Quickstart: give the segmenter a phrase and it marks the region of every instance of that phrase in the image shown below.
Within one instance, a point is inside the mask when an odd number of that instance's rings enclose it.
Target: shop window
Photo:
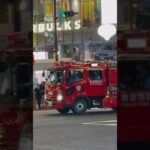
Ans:
[[[71,58],[72,56],[72,49],[71,51],[72,45],[64,45],[63,48],[64,48],[63,51],[63,58]]]
[[[69,9],[69,0],[62,0],[61,3],[61,7],[62,11],[70,10]]]
[[[100,4],[99,0],[83,0],[82,3],[82,12],[83,26],[87,27],[92,26],[90,25],[97,23],[95,24],[100,24]]]
[[[47,4],[46,5],[45,3],[44,8],[45,15],[50,16],[48,15],[53,16],[53,4],[51,3]]]

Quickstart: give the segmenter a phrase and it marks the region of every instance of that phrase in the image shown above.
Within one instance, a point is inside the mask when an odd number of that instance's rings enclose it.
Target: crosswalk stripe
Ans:
[[[87,125],[97,125],[95,126],[102,125],[113,126],[117,126],[117,120],[106,120],[104,121],[89,122],[83,123],[80,124]]]

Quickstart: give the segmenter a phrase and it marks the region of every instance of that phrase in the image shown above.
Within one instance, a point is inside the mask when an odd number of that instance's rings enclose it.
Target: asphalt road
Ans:
[[[52,110],[46,110],[34,111],[34,150],[116,150],[117,148],[116,142],[117,138],[116,132],[117,134],[116,117],[116,113],[110,109],[106,110],[102,109],[101,111],[100,109],[96,110],[94,108],[94,110],[86,112],[86,114],[80,116],[70,113],[66,115],[62,115],[57,112],[58,111]]]

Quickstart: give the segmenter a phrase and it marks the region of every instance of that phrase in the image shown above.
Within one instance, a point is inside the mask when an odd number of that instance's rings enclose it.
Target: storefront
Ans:
[[[100,0],[57,0],[56,10],[57,10],[57,31],[58,40],[57,38],[58,44],[58,54],[59,60],[67,58],[83,60],[95,59],[95,53],[103,54],[102,47],[105,43],[104,39],[99,36],[97,32],[97,28],[99,27],[101,18],[101,7]],[[39,51],[48,51],[48,58],[53,59],[54,57],[54,52],[53,54],[55,38],[54,33],[54,13],[53,0],[37,0],[34,4],[34,14],[33,18],[34,22],[33,26],[34,36],[34,50],[38,52]],[[71,17],[65,19],[60,16],[62,11],[66,11],[70,10],[79,13]],[[110,40],[110,44],[114,45],[114,42],[116,42],[116,37],[114,37]],[[111,51],[116,51],[115,49],[108,50],[108,54],[116,54]],[[106,53],[107,56],[107,50]]]
[[[58,56],[58,60],[70,60],[83,61],[88,60],[112,59],[116,58],[116,37],[111,38],[109,42],[106,42],[103,38],[99,36],[97,31],[99,26],[101,25],[101,0],[56,0],[57,34],[57,40],[58,44],[57,48]],[[54,54],[55,42],[55,35],[54,31],[55,27],[54,22],[54,0],[37,0],[33,2],[33,33],[34,31],[33,37],[34,53],[35,57],[34,72],[35,80],[36,84],[43,81],[42,75],[42,71],[52,66],[51,65],[55,60]],[[72,17],[64,18],[60,15],[64,11],[68,11],[73,10],[76,14]]]

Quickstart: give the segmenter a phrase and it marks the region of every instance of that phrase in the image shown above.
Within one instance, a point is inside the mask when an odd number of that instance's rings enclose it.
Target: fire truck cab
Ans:
[[[118,57],[118,65],[119,71],[118,75],[119,79],[118,102],[118,143],[119,149],[129,146],[125,149],[128,149],[135,145],[135,146],[139,145],[144,146],[146,142],[149,143],[150,138],[150,120],[146,117],[150,112],[150,37],[150,31],[129,31],[127,32],[123,32],[118,40],[118,46],[119,50]],[[144,149],[141,147],[131,148],[134,149]]]
[[[32,60],[32,44],[30,40],[28,39],[21,39],[19,35],[19,34],[14,33],[10,35],[9,36],[9,44],[4,50],[0,51],[0,83],[1,81],[0,88],[0,149],[14,150],[19,149],[25,150],[26,149],[32,149]]]
[[[108,103],[108,107],[115,108],[117,103],[116,90],[117,85],[116,81],[116,67],[113,67],[109,64],[97,62],[88,62],[84,63],[70,62],[58,62],[53,64],[53,66],[49,71],[46,81],[45,90],[45,102],[50,106],[51,106],[56,109],[61,113],[66,113],[70,111],[68,110],[72,110],[75,114],[79,114],[83,113],[88,109],[96,107],[100,108],[107,107]],[[110,99],[110,96],[115,97],[114,99]],[[110,79],[110,73],[112,78],[114,78],[115,79]],[[113,84],[108,84],[111,82]]]

